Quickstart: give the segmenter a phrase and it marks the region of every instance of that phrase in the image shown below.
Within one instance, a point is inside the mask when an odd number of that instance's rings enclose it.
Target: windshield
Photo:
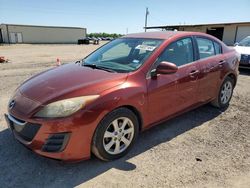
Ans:
[[[162,42],[164,40],[154,39],[131,38],[121,38],[113,41],[103,46],[83,60],[83,66],[87,66],[91,65],[91,67],[102,68],[106,68],[106,70],[112,70],[116,72],[131,72],[138,69],[153,52]]]
[[[245,46],[250,47],[250,36],[247,37],[240,41],[238,45],[241,46]]]

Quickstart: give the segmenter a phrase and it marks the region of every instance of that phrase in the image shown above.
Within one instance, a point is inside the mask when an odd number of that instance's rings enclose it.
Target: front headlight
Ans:
[[[49,104],[43,107],[35,116],[37,117],[52,118],[65,117],[70,115],[74,113],[82,108],[91,102],[99,97],[99,95],[93,95],[89,96],[86,96],[73,98],[57,101]]]

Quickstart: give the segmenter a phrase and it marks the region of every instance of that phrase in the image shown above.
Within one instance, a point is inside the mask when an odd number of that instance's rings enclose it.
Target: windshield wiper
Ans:
[[[89,67],[95,69],[103,70],[109,72],[117,72],[112,69],[110,69],[106,67],[100,66],[95,65],[97,64],[88,64],[84,63],[83,66]]]
[[[94,64],[85,64],[84,62],[83,66],[89,67],[95,69],[96,69],[96,65]]]

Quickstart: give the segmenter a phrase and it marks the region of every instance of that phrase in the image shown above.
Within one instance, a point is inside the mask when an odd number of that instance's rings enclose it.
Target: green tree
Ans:
[[[123,36],[123,35],[115,33],[110,34],[108,33],[102,32],[104,33],[91,33],[87,34],[87,37],[97,37],[95,38],[102,37],[106,37],[104,38],[109,37],[117,38]]]

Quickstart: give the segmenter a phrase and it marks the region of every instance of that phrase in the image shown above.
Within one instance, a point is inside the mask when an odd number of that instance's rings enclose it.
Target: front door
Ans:
[[[170,44],[158,58],[154,65],[152,69],[154,69],[160,62],[165,61],[174,63],[178,66],[178,70],[175,74],[163,75],[164,74],[159,75],[155,78],[147,78],[148,96],[148,113],[150,121],[150,124],[164,119],[191,106],[197,102],[198,102],[196,95],[198,88],[198,78],[200,70],[198,63],[194,61],[193,43],[191,38],[184,38]]]

